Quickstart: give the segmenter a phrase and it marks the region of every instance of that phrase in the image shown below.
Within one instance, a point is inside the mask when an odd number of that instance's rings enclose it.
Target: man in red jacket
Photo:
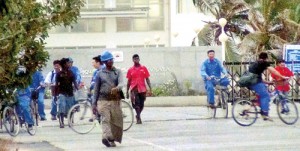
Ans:
[[[288,95],[290,88],[289,83],[289,79],[283,79],[273,74],[271,74],[271,75],[275,82],[275,88],[278,92],[279,90],[280,98],[281,99],[285,99],[289,96]],[[286,77],[290,77],[294,76],[293,72],[288,68],[285,66],[285,61],[283,60],[278,60],[276,65],[275,70],[276,70],[282,75]]]
[[[151,86],[150,81],[149,79],[150,75],[146,67],[140,64],[139,62],[140,60],[138,55],[136,54],[132,57],[134,64],[134,66],[129,69],[127,73],[127,80],[128,78],[126,93],[126,98],[129,98],[129,89],[130,91],[130,95],[133,108],[136,110],[136,114],[137,124],[142,124],[141,118],[140,115],[144,107],[144,102],[146,99],[147,88],[145,82],[146,81],[148,86],[150,90],[149,95],[151,95]]]

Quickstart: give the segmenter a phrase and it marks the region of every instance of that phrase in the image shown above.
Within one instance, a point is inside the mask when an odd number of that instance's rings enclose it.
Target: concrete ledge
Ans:
[[[145,106],[148,107],[174,107],[191,106],[203,106],[207,104],[207,97],[205,96],[168,96],[166,97],[147,97],[145,102]],[[50,109],[51,107],[51,99],[45,99],[44,104],[45,102],[45,107],[46,109]],[[129,101],[128,99],[127,101]]]
[[[202,106],[208,104],[206,103],[207,97],[205,96],[170,96],[166,97],[147,97],[145,104],[145,106],[152,107],[172,107],[189,106]]]

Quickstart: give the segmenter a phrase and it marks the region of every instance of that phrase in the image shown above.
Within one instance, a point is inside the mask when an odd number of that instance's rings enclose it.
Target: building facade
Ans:
[[[66,28],[62,26],[54,28],[50,31],[49,36],[46,41],[47,42],[46,49],[71,49],[75,50],[84,49],[124,48],[153,47],[192,46],[190,45],[197,32],[203,26],[204,22],[201,20],[209,20],[210,18],[198,13],[191,0],[110,0],[85,0],[85,5],[81,11],[81,16],[76,24]]]

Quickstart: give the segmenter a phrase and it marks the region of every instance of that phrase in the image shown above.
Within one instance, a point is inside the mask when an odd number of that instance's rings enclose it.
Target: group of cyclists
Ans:
[[[290,89],[288,81],[294,74],[285,66],[285,61],[281,59],[277,61],[277,65],[275,68],[271,66],[268,60],[268,54],[265,52],[261,52],[258,57],[257,61],[256,61],[249,66],[248,72],[258,75],[258,79],[256,83],[252,85],[248,86],[249,89],[255,91],[255,93],[259,95],[260,99],[260,104],[262,119],[272,121],[269,115],[269,108],[270,96],[266,84],[271,84],[274,82],[264,80],[262,77],[263,74],[266,70],[270,72],[274,80],[278,81],[282,81],[282,84],[274,86],[275,88],[281,95],[282,99],[287,98],[288,93]],[[216,77],[221,78],[221,75],[223,72],[225,81],[229,81],[227,77],[228,73],[227,71],[219,60],[215,58],[215,54],[214,50],[210,50],[207,52],[208,58],[202,64],[200,69],[201,75],[204,80],[205,84],[205,88],[207,92],[208,101],[210,108],[215,106],[214,92],[215,93],[214,87],[216,86],[216,80],[210,77]],[[226,86],[230,83],[228,82],[224,82],[220,85]]]
[[[75,99],[73,96],[73,86],[78,89],[77,87],[81,82],[81,78],[80,73],[77,67],[73,66],[72,63],[73,62],[72,58],[64,58],[60,60],[55,60],[53,63],[55,69],[47,74],[46,79],[42,74],[42,72],[38,70],[32,75],[31,84],[24,88],[17,88],[15,96],[17,102],[16,111],[21,120],[23,119],[22,123],[27,123],[29,131],[32,127],[35,124],[31,112],[31,108],[30,104],[32,99],[33,94],[37,95],[38,113],[41,122],[47,120],[44,108],[45,108],[44,103],[45,88],[48,86],[51,88],[52,96],[51,116],[51,120],[55,120],[59,117],[57,113],[57,101],[58,97],[57,92],[55,85],[56,78],[59,73],[64,70],[72,72],[72,73],[68,75],[74,75],[73,79],[74,84],[71,86],[71,89],[65,85],[60,88],[61,92],[67,91],[71,94],[69,99],[73,101],[68,105],[71,106],[75,103]],[[65,113],[65,104],[62,104],[58,111]],[[63,126],[63,120],[59,120],[62,128]],[[70,80],[61,80],[65,82]],[[33,93],[34,90],[38,93]],[[70,94],[64,93],[68,96]],[[68,77],[67,79],[72,79]],[[72,92],[68,91],[71,90]]]

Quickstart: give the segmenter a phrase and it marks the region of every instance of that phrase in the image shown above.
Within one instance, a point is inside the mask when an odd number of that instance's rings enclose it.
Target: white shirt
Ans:
[[[54,84],[56,80],[56,74],[57,74],[55,70],[54,70],[50,72],[49,72],[46,77],[44,82],[47,84],[49,84],[53,83]],[[52,74],[53,73],[54,74],[52,79],[51,80]]]

